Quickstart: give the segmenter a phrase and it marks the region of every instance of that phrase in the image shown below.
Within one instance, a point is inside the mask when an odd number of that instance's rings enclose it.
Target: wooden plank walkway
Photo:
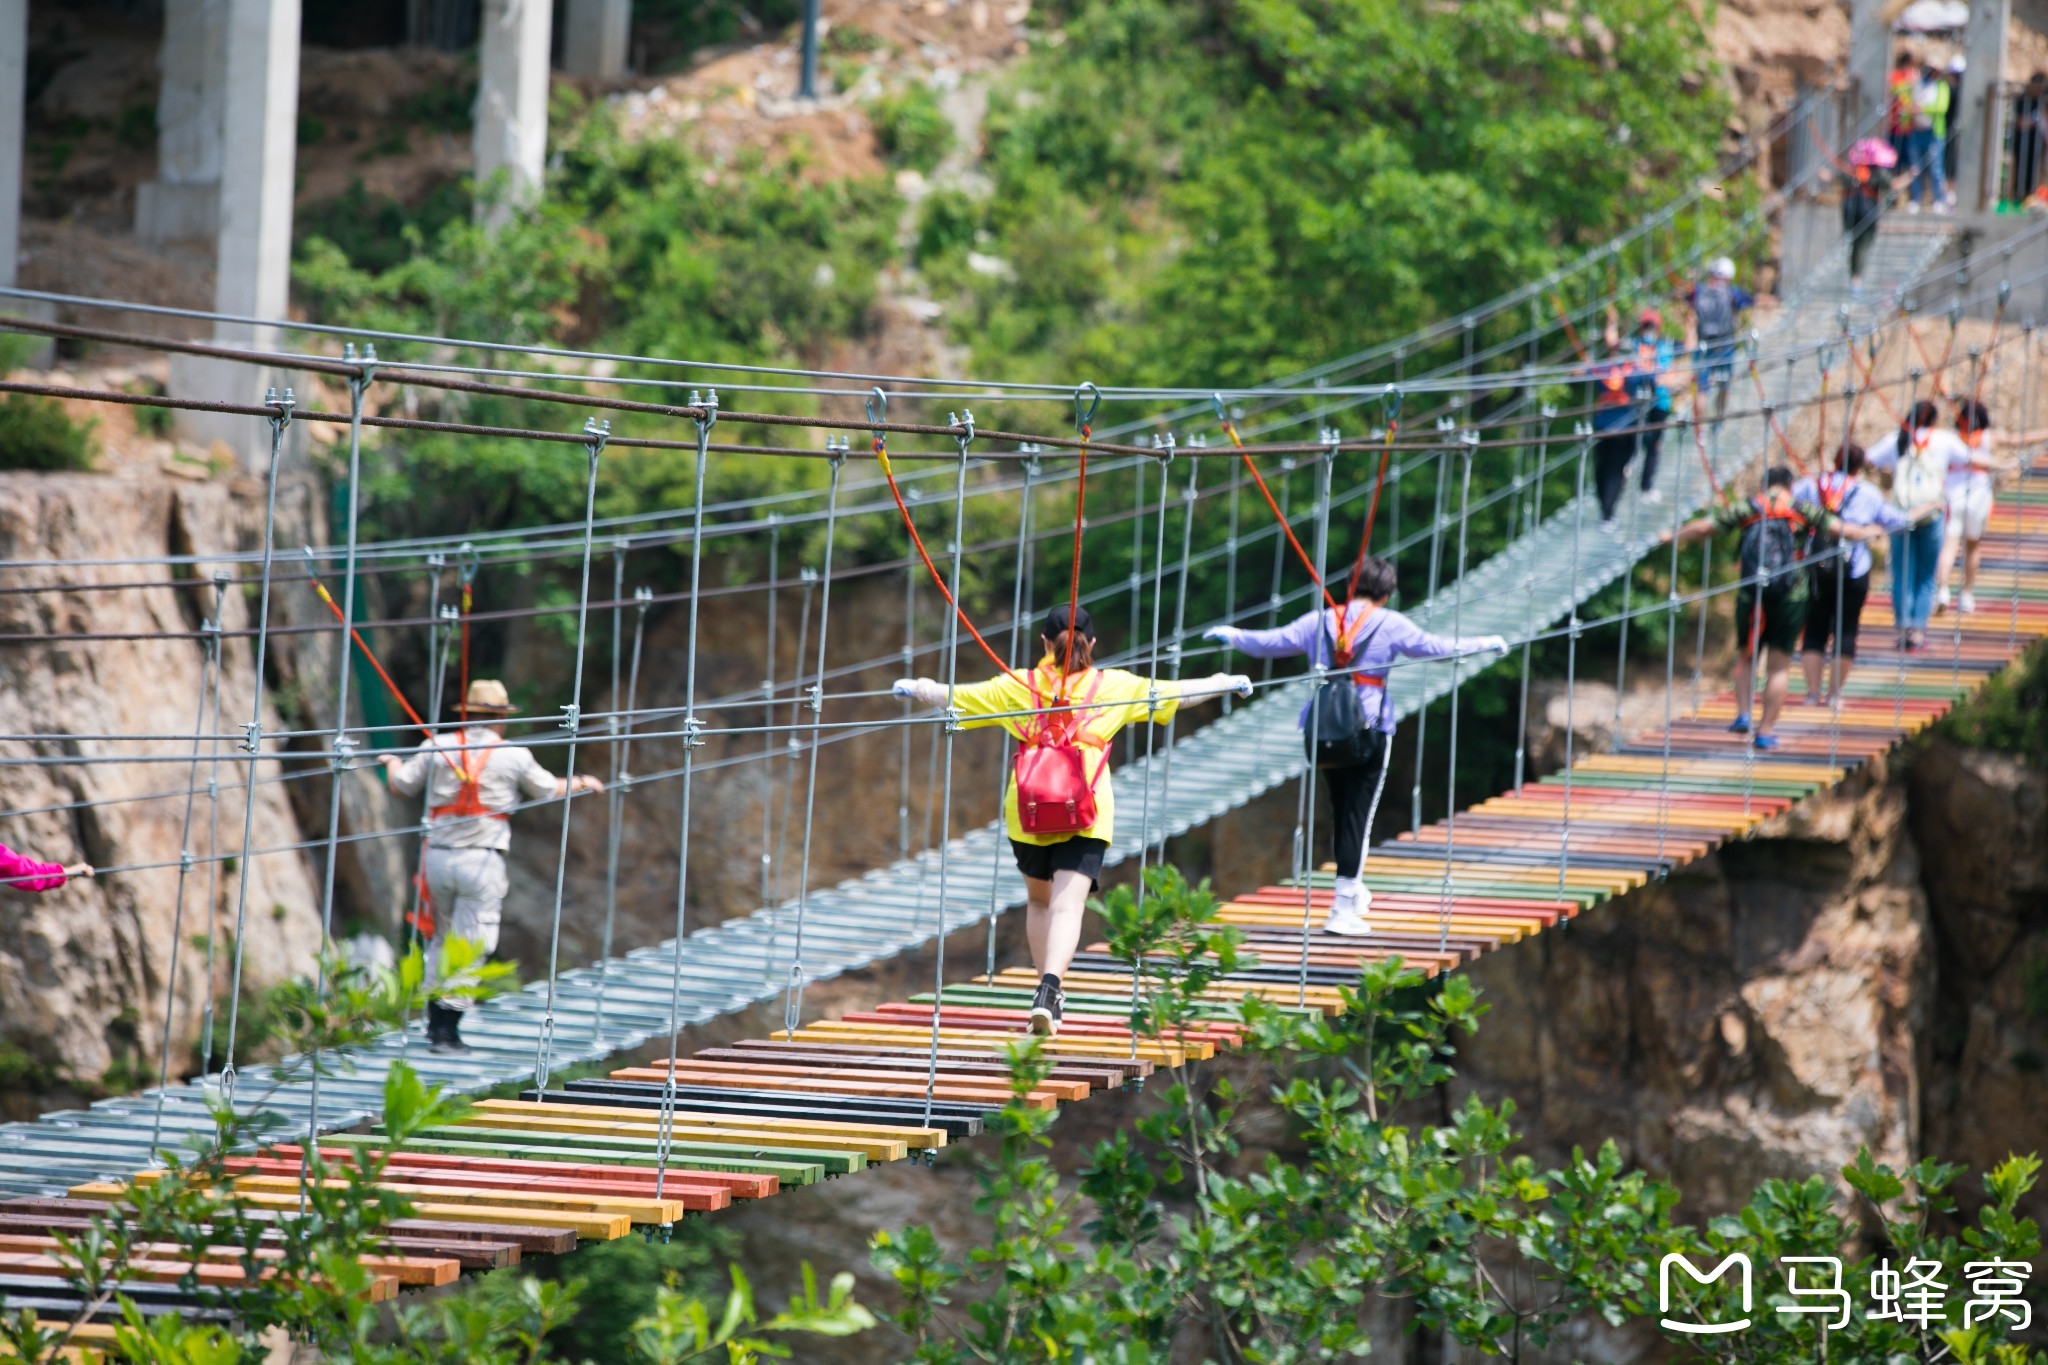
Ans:
[[[1156,1067],[1209,1058],[1239,1042],[1232,1006],[1252,995],[1282,1007],[1334,1012],[1362,965],[1397,957],[1433,976],[1542,932],[1754,831],[1928,727],[2048,631],[2048,505],[2048,467],[2032,473],[1992,520],[1977,614],[1937,616],[1928,652],[1907,656],[1891,647],[1889,599],[1873,594],[1856,673],[1841,708],[1806,705],[1797,688],[1780,724],[1783,748],[1762,753],[1725,729],[1735,699],[1714,694],[1687,717],[1374,849],[1367,863],[1373,931],[1361,939],[1302,932],[1328,908],[1330,875],[1251,891],[1225,904],[1221,917],[1244,930],[1256,959],[1205,993],[1214,1008],[1171,1038],[1136,1038],[1129,1027],[1132,975],[1098,943],[1070,971],[1064,1026],[1045,1048],[1054,1066],[1024,1102],[1048,1109],[1142,1082]],[[664,1170],[661,1112],[667,1065],[633,1067],[508,1099],[490,1099],[391,1158],[384,1182],[414,1201],[415,1216],[391,1225],[391,1252],[368,1263],[377,1297],[601,1240],[892,1162],[919,1159],[976,1134],[1011,1093],[1001,1051],[1024,1030],[1035,977],[1021,966],[768,1037],[704,1049],[680,1060]],[[0,1202],[0,1296],[60,1319],[68,1302],[53,1233],[79,1230],[123,1185],[92,1181],[57,1197]],[[199,1306],[173,1283],[190,1269],[204,1285],[230,1288],[246,1274],[226,1248],[183,1264],[169,1247],[132,1267],[132,1293],[148,1312],[188,1311]],[[272,1216],[295,1208],[305,1148],[288,1143],[229,1163],[239,1198]],[[378,1131],[326,1135],[322,1155],[343,1163],[380,1148]],[[940,1047],[928,1102],[933,1010],[938,1012]]]

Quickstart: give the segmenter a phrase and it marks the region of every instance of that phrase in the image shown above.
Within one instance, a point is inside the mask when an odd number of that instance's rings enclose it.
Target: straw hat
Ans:
[[[513,714],[516,709],[510,701],[506,687],[500,680],[479,678],[472,680],[468,688],[463,708],[465,715],[496,715],[501,716]]]

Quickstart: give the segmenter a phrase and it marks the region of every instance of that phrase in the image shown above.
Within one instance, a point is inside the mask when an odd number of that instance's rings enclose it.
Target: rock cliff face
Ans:
[[[21,562],[57,558],[106,562],[67,572],[71,587],[60,593],[0,592],[0,635],[92,634],[138,637],[49,644],[11,642],[0,646],[0,751],[0,807],[23,813],[6,822],[8,844],[43,858],[122,870],[42,896],[0,892],[0,1041],[23,1066],[90,1089],[112,1069],[153,1077],[166,1023],[166,998],[179,904],[181,848],[206,859],[213,822],[202,764],[191,834],[183,822],[204,662],[204,645],[189,637],[212,612],[212,585],[169,586],[175,570],[130,561],[243,547],[260,538],[261,492],[253,483],[187,482],[156,476],[0,474],[0,552],[12,588],[50,582],[51,576]],[[242,868],[198,862],[185,881],[182,962],[171,1018],[174,1065],[182,1065],[200,1025],[206,984],[192,940],[213,932],[221,949],[213,994],[226,991],[226,948],[246,875],[245,984],[256,989],[304,967],[317,937],[317,887],[283,789],[277,763],[258,766],[252,845],[268,851]],[[254,665],[250,639],[252,599],[231,592],[226,603],[221,697],[222,757],[228,760],[250,711]],[[225,760],[219,770],[221,850],[239,852],[246,769]],[[173,761],[87,765],[67,760],[114,755]],[[109,591],[93,587],[146,580],[157,586]],[[302,520],[307,511],[301,496],[283,499]],[[147,740],[105,741],[108,734],[153,736]],[[279,728],[276,710],[266,706],[265,728]],[[29,1104],[15,1093],[9,1109]]]

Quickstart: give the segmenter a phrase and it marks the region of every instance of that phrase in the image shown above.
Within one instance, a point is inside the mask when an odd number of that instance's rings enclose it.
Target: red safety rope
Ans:
[[[960,607],[931,558],[911,517],[894,476],[883,433],[877,431],[873,440],[873,452],[884,475],[909,536],[932,581],[960,622],[999,671],[1007,675],[1016,676],[1013,670],[992,648]],[[1078,591],[1078,560],[1081,525],[1077,504],[1075,590]],[[1081,473],[1085,475],[1087,429],[1083,427],[1084,437],[1081,449]]]
[[[1361,538],[1359,550],[1347,586],[1347,604],[1356,599],[1358,585],[1364,564],[1369,556],[1369,549],[1383,486],[1387,476],[1391,452],[1397,428],[1396,418],[1389,416],[1386,427],[1385,442]]]
[[[1801,476],[1808,475],[1808,470],[1779,423],[1772,408],[1755,359],[1751,357],[1748,368],[1759,395],[1761,409],[1771,430],[1776,436],[1787,457]]]
[[[328,607],[337,619],[348,625],[349,634],[391,694],[414,725],[431,738],[434,731],[418,714],[359,632],[352,624],[348,624],[341,608],[335,601],[323,583],[308,568],[308,577],[317,595]],[[444,750],[444,755],[459,775],[466,775],[451,753]]]
[[[1290,546],[1331,610],[1338,613],[1338,620],[1343,620],[1342,608],[1329,592],[1317,567],[1300,544],[1252,458],[1246,450],[1233,422],[1227,415],[1222,420],[1223,428],[1240,454],[1241,459],[1267,504]]]

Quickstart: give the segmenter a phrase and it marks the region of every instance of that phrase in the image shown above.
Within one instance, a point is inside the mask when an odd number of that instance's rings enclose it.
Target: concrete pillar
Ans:
[[[255,318],[282,318],[288,302],[294,188],[300,33],[300,0],[227,0],[225,93],[215,299],[216,312]],[[256,366],[199,357],[173,357],[172,392],[247,404],[260,403],[266,385],[283,382]],[[246,417],[181,414],[180,432],[206,444],[221,440],[248,464],[259,462],[268,451],[258,422]],[[281,344],[276,328],[236,322],[215,323],[216,341],[268,350]]]
[[[1888,129],[1884,118],[1889,101],[1887,81],[1892,55],[1891,19],[1899,6],[1891,0],[1852,0],[1850,46],[1848,72],[1852,87],[1849,108],[1851,128],[1844,130],[1858,137],[1870,136],[1885,137]]]
[[[23,182],[25,95],[25,66],[27,43],[27,0],[0,0],[0,286],[11,287],[16,283],[19,248],[19,225]]]
[[[1957,206],[1964,213],[1989,211],[1997,194],[2006,111],[1998,92],[2006,58],[2011,16],[2011,0],[1971,0],[1969,22],[1964,35],[1965,71],[1963,75],[1961,108],[1950,112],[1949,136],[1957,138]]]
[[[145,241],[157,243],[214,237],[218,229],[227,83],[227,34],[230,0],[164,0],[164,39],[159,53],[160,83],[157,111],[158,143],[158,177],[137,187],[135,233]]]
[[[519,206],[533,202],[539,195],[545,165],[550,64],[551,5],[548,0],[484,0],[480,54],[480,80],[474,124],[475,175],[478,191],[477,220],[493,230],[508,220]]]
[[[631,16],[631,0],[566,0],[562,69],[572,75],[610,80],[618,79],[626,73]]]

